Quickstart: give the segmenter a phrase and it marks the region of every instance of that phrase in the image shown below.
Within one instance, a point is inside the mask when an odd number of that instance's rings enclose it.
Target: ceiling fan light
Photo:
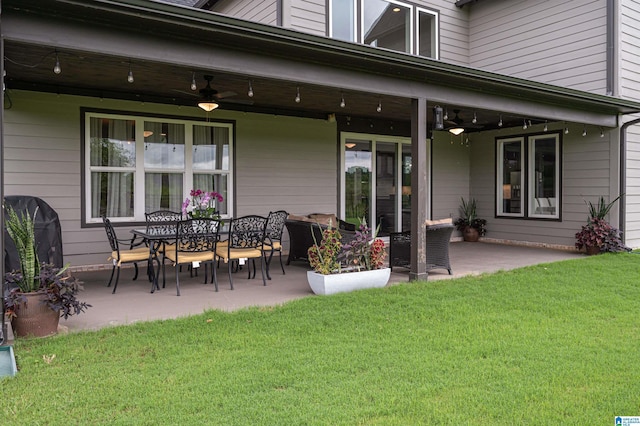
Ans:
[[[464,132],[464,128],[463,128],[455,127],[457,128],[453,128],[449,129],[449,132],[456,136]]]
[[[219,104],[213,101],[203,101],[198,103],[198,106],[202,109],[208,112],[209,112],[219,107]]]

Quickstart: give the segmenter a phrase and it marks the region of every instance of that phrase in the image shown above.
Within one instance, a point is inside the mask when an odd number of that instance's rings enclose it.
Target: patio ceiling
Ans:
[[[524,120],[555,121],[555,115],[544,116],[544,108],[535,109],[541,114],[508,113],[513,109],[482,108],[482,100],[499,97],[520,102],[524,99],[544,105],[560,105],[591,113],[616,115],[640,110],[640,104],[525,81],[393,52],[352,44],[235,19],[203,11],[158,3],[139,0],[102,1],[44,0],[27,5],[17,0],[3,0],[2,7],[7,97],[4,101],[10,103],[13,89],[192,106],[200,100],[199,90],[205,86],[204,75],[213,75],[212,87],[220,92],[235,92],[234,96],[221,99],[219,108],[272,114],[326,118],[328,114],[400,122],[410,122],[412,97],[426,96],[433,107],[430,96],[414,93],[414,85],[428,84],[441,91],[451,89],[452,93],[471,93],[480,100],[473,105],[455,101],[455,95],[443,96],[439,104],[446,108],[451,121],[457,109],[467,131],[496,129],[501,115],[504,127],[522,126]],[[224,49],[276,61],[293,61],[300,66],[300,81],[255,69],[230,69],[212,59],[204,67],[202,61],[172,61],[159,56],[154,60],[131,47],[131,51],[110,52],[89,42],[92,30],[99,29],[114,37],[132,37],[142,42],[181,41],[202,52]],[[315,68],[332,70],[334,76],[369,77],[392,81],[405,92],[401,96],[388,87],[364,86],[350,83],[347,77],[330,80],[320,74],[312,75]],[[29,25],[45,29],[50,39],[30,38]],[[74,34],[63,31],[74,26],[88,38],[82,42],[72,40]],[[59,75],[53,72],[57,53],[62,70]],[[129,68],[134,74],[134,83],[127,83]],[[195,72],[197,91],[189,89]],[[294,102],[299,87],[301,102]],[[248,97],[249,82],[255,95]],[[168,48],[165,56],[177,55]],[[344,96],[345,108],[339,105]],[[470,123],[475,113],[476,124]],[[375,110],[380,102],[382,110]]]

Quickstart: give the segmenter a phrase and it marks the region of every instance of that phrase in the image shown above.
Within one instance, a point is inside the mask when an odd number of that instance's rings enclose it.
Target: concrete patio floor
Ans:
[[[313,295],[306,280],[306,271],[310,269],[305,262],[295,262],[285,267],[286,275],[282,274],[275,258],[271,273],[272,279],[264,287],[259,276],[249,281],[244,270],[234,274],[234,291],[230,290],[226,268],[219,269],[218,278],[220,290],[216,293],[213,284],[204,285],[204,274],[191,278],[189,272],[180,272],[181,297],[176,296],[174,268],[167,266],[167,282],[165,288],[150,295],[151,286],[142,270],[138,280],[132,281],[133,269],[123,267],[116,294],[111,294],[112,288],[106,287],[110,274],[110,270],[83,272],[73,274],[84,282],[84,290],[80,294],[80,299],[92,305],[85,313],[60,321],[61,331],[95,330],[104,327],[158,319],[166,319],[202,313],[205,309],[215,309],[228,311],[251,306],[269,306],[281,304],[287,301]],[[481,242],[476,243],[454,242],[450,246],[450,258],[454,276],[449,276],[446,270],[434,270],[429,275],[429,280],[444,279],[511,269],[529,265],[582,257],[580,253],[542,248],[515,246]],[[397,267],[390,278],[390,284],[408,282],[408,271]]]

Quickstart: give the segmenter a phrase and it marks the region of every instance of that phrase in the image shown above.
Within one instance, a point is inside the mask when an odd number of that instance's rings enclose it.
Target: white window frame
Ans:
[[[409,26],[409,53],[417,56],[419,51],[419,39],[418,35],[420,14],[425,13],[434,16],[435,23],[432,36],[434,45],[432,59],[440,60],[439,37],[439,21],[440,15],[437,10],[429,9],[404,2],[395,0],[383,0],[397,5],[410,9]],[[328,36],[334,39],[333,12],[333,1],[353,1],[354,17],[353,28],[354,32],[353,37],[356,43],[364,44],[364,6],[363,0],[330,0],[328,3],[327,13],[328,29]]]
[[[394,0],[380,0],[391,4],[395,4],[402,7],[409,9],[410,16],[409,17],[409,24],[408,35],[409,51],[405,53],[415,54],[414,46],[415,32],[414,18],[415,14],[415,7],[409,4],[402,2]],[[364,15],[365,17],[364,8],[364,0],[359,0],[359,4],[360,8],[358,9],[359,13],[360,22],[359,43],[364,43],[365,34],[364,31]]]
[[[415,14],[415,29],[416,27],[415,36],[416,41],[415,46],[415,54],[419,56],[420,48],[420,39],[419,35],[420,31],[420,15],[423,14],[433,15],[435,23],[432,36],[433,54],[433,59],[438,60],[440,59],[439,52],[439,13],[433,10],[418,7]]]
[[[396,148],[396,170],[400,171],[402,167],[402,158],[401,154],[403,145],[411,145],[411,138],[403,137],[397,137],[385,135],[351,132],[340,132],[340,205],[339,214],[341,218],[344,218],[346,213],[345,199],[346,195],[345,169],[346,153],[345,145],[348,139],[354,139],[371,143],[371,150],[372,156],[371,163],[371,171],[373,178],[371,184],[371,194],[370,217],[374,217],[377,210],[376,199],[377,201],[377,185],[374,185],[374,180],[377,175],[376,161],[377,143],[388,143],[395,144]],[[395,178],[396,198],[395,212],[401,212],[402,202],[402,174],[398,172]],[[395,222],[396,229],[401,229],[401,214],[395,214],[396,219]],[[430,150],[430,144],[426,145]]]
[[[102,223],[102,219],[91,217],[92,212],[91,205],[92,200],[91,193],[91,172],[100,171],[132,172],[134,176],[134,217],[116,217],[110,218],[113,223],[145,222],[145,173],[154,172],[183,173],[183,196],[187,197],[192,188],[193,182],[193,174],[211,174],[226,175],[227,185],[226,197],[227,211],[223,218],[233,217],[233,192],[234,185],[233,160],[235,141],[234,122],[201,121],[184,119],[173,119],[148,115],[131,115],[86,111],[83,118],[85,127],[84,142],[85,150],[84,167],[85,171],[84,188],[85,224],[92,224]],[[91,126],[89,125],[91,118],[100,118],[130,120],[135,122],[136,163],[134,167],[113,167],[91,166]],[[185,164],[183,170],[173,169],[145,169],[144,158],[145,143],[144,138],[144,121],[184,124],[185,130]],[[193,129],[195,125],[227,128],[229,132],[229,162],[228,169],[202,170],[192,170]]]

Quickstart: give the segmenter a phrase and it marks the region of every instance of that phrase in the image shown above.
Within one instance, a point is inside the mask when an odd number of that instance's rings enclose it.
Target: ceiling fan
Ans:
[[[223,102],[252,105],[253,101],[225,99],[237,95],[237,93],[232,91],[219,92],[210,85],[213,79],[213,75],[205,75],[203,76],[207,83],[205,87],[201,88],[198,92],[201,99],[197,105],[204,110],[208,112],[218,107],[221,100],[225,100]],[[196,94],[174,89],[175,90],[181,93],[187,94],[191,96],[199,96]]]
[[[479,124],[469,123],[465,123],[465,120],[458,114],[462,111],[458,109],[454,109],[453,111],[455,115],[452,119],[445,121],[446,126],[445,129],[454,134],[457,135],[463,132],[467,129],[481,129],[485,126]]]

